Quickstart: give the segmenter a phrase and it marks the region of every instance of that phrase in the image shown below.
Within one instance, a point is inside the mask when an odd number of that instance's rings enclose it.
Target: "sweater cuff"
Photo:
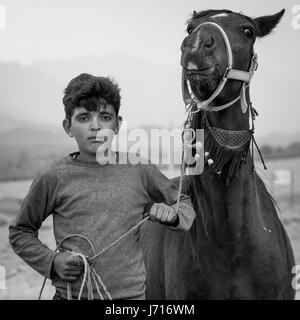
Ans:
[[[184,200],[180,202],[178,212],[178,221],[179,219],[177,226],[169,226],[167,227],[175,231],[188,231],[191,227],[193,223],[196,216],[196,215],[191,203]],[[177,203],[171,206],[176,210]]]
[[[60,253],[57,251],[53,251],[53,254],[52,252],[49,258],[49,261],[48,266],[45,277],[51,280],[52,280],[55,275],[53,272],[53,266],[54,258]]]

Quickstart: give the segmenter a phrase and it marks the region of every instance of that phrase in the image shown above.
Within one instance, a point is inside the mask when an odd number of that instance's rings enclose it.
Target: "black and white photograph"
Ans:
[[[223,0],[125,0],[0,0],[0,300],[112,300],[117,302],[104,310],[106,315],[140,316],[195,315],[199,310],[194,308],[198,300],[300,300],[300,0],[253,1]],[[160,301],[144,309],[117,306],[119,300]],[[173,301],[166,308],[163,301]]]

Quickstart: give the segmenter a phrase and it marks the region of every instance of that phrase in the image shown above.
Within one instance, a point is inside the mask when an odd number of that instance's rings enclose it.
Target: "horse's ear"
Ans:
[[[263,37],[269,34],[276,26],[279,22],[283,15],[285,11],[285,9],[282,9],[281,11],[273,15],[259,17],[254,19],[254,20],[256,23],[259,30],[258,38],[259,37]]]

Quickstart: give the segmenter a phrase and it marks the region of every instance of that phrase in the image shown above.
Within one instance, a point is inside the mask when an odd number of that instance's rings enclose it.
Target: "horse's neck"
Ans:
[[[239,237],[242,233],[243,226],[245,222],[245,219],[249,219],[249,215],[253,215],[253,211],[257,211],[261,207],[259,196],[260,189],[263,185],[258,186],[256,172],[252,170],[252,167],[249,156],[247,163],[242,165],[238,173],[238,176],[227,185],[221,177],[207,168],[206,168],[201,176],[191,177],[192,181],[191,186],[193,203],[197,212],[197,220],[195,228],[204,229],[204,233],[208,238],[213,237],[218,238],[221,242],[224,237],[228,236],[228,232],[235,237]]]
[[[197,177],[197,176],[191,178],[194,205],[200,214],[198,222],[207,226],[207,232],[210,233],[214,228],[221,240],[223,236],[221,231],[228,225],[235,235],[240,235],[245,217],[245,212],[249,210],[249,204],[253,210],[259,210],[260,204],[259,190],[264,188],[263,184],[257,184],[257,175],[253,168],[252,156],[249,149],[246,161],[246,163],[242,163],[236,177],[227,185],[224,178],[213,171],[210,167],[206,166],[202,175]],[[249,129],[249,110],[243,115],[240,105],[240,100],[230,107],[222,111],[218,112],[207,113],[206,116],[211,126],[227,130],[238,131]],[[198,122],[198,128],[203,126],[203,113]]]

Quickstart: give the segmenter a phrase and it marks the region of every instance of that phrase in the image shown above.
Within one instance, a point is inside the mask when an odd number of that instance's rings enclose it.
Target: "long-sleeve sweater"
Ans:
[[[57,244],[66,236],[72,234],[80,234],[88,238],[93,244],[97,252],[115,240],[143,219],[147,207],[155,202],[162,202],[175,208],[178,190],[172,182],[166,177],[152,164],[100,164],[96,162],[87,162],[74,158],[74,153],[53,163],[50,167],[39,172],[32,183],[28,193],[21,206],[18,216],[9,228],[9,240],[15,252],[28,264],[42,275],[51,279],[53,284],[62,296],[66,297],[66,282],[57,276],[53,276],[51,270],[54,258],[57,253],[49,248],[39,240],[38,233],[43,221],[52,214],[55,240]],[[101,277],[111,294],[113,299],[128,299],[140,296],[145,292],[145,281],[146,273],[141,249],[138,244],[139,228],[126,238],[97,258],[94,267]],[[175,230],[189,230],[196,216],[189,197],[182,194],[178,212],[179,222],[177,226],[171,228]],[[84,240],[73,237],[66,241],[63,246],[68,249],[74,249],[88,256],[93,255],[89,246]],[[80,284],[79,279],[72,283],[73,295],[78,295]],[[88,296],[84,289],[83,298]]]

